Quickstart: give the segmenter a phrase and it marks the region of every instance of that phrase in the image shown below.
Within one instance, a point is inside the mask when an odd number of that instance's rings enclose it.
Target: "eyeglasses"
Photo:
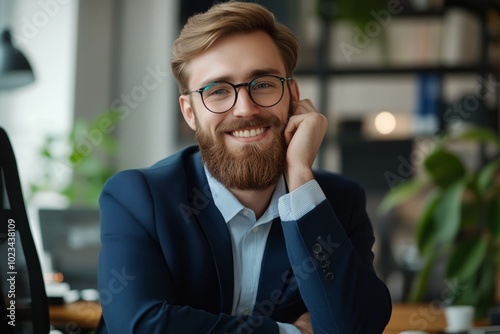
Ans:
[[[205,107],[212,113],[221,114],[230,110],[236,103],[238,96],[238,87],[246,87],[250,98],[255,104],[261,107],[272,107],[280,102],[284,93],[284,82],[293,78],[291,77],[280,77],[273,75],[262,75],[256,77],[249,82],[245,83],[234,84],[224,81],[214,82],[207,85],[196,90],[184,93],[189,94],[197,92],[201,95],[202,101]]]

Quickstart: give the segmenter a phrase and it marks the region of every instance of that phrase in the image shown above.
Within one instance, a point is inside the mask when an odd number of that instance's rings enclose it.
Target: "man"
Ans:
[[[191,17],[174,44],[171,66],[180,88],[180,108],[187,123],[195,131],[199,146],[186,148],[148,168],[120,172],[107,182],[101,196],[102,251],[100,256],[99,281],[103,313],[98,333],[309,333],[381,333],[390,318],[391,302],[387,289],[374,273],[372,248],[374,240],[371,224],[366,214],[364,193],[356,184],[332,173],[312,171],[312,165],[327,129],[327,122],[309,100],[300,100],[298,84],[292,77],[297,57],[297,40],[289,30],[275,21],[271,13],[256,3],[229,2],[213,6],[208,12]]]

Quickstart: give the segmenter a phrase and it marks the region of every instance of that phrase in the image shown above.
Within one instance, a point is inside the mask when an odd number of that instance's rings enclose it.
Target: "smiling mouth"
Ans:
[[[264,128],[255,128],[257,129],[245,130],[240,130],[232,131],[231,134],[232,135],[235,137],[240,138],[250,138],[255,137],[265,132],[266,129]]]

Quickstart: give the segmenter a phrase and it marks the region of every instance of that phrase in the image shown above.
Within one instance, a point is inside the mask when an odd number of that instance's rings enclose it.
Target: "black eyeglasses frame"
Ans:
[[[233,103],[231,107],[224,111],[214,111],[207,107],[204,100],[203,95],[203,91],[208,87],[215,83],[210,83],[198,89],[190,91],[183,93],[183,95],[188,95],[194,93],[199,93],[203,104],[207,110],[213,113],[218,114],[223,114],[227,112],[233,108],[237,101],[239,92],[238,88],[243,87],[247,87],[247,92],[249,96],[253,103],[261,107],[266,108],[272,107],[278,104],[282,100],[284,93],[284,83],[289,80],[293,80],[293,77],[281,77],[276,75],[268,74],[264,74],[255,77],[251,80],[249,82],[236,84],[226,81],[217,81],[216,83],[224,83],[228,84],[233,87],[235,93],[235,97]],[[260,104],[255,101],[252,95],[250,88],[250,84],[256,80],[263,77],[273,77],[279,79],[282,85],[282,92],[280,97],[277,102],[271,105],[265,106]]]

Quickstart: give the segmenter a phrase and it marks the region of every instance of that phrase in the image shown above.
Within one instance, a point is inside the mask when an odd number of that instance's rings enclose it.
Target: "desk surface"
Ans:
[[[440,333],[446,326],[446,322],[441,304],[432,303],[412,304],[394,304],[391,319],[383,334],[396,334],[404,330],[408,330],[412,329],[425,331],[432,334]],[[76,302],[63,305],[54,305],[50,306],[50,317],[53,324],[59,327],[76,330],[78,328],[95,328],[101,315],[101,309],[99,304],[91,302]]]
[[[420,304],[394,304],[390,321],[383,334],[396,334],[405,330],[419,330],[434,334],[442,332],[446,327],[446,322],[443,310],[440,305],[429,303],[424,303]]]
[[[77,328],[87,329],[96,327],[99,321],[101,314],[101,308],[99,304],[94,302],[75,302],[62,305],[51,305],[49,309],[50,319],[52,324],[59,328],[63,328],[70,332],[76,332]]]

